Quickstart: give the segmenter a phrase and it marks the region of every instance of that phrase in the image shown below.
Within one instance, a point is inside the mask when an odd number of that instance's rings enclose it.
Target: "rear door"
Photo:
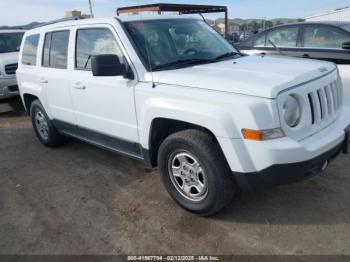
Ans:
[[[342,44],[350,41],[350,33],[343,30],[334,26],[326,25],[319,25],[304,25],[302,29],[302,51],[304,56],[309,58],[323,60],[333,62],[339,65],[350,65],[350,51],[348,50],[342,49]]]
[[[70,76],[71,74],[68,69],[68,55],[70,34],[70,30],[60,30],[56,31],[46,32],[44,38],[43,48],[39,81],[45,91],[47,97],[46,97],[50,111],[54,120],[63,123],[74,125],[76,124],[75,118],[72,106],[72,102],[70,94]]]
[[[338,65],[340,76],[341,76],[344,88],[344,100],[345,104],[350,105],[350,51],[342,48],[343,43],[350,42],[350,33],[344,30],[334,26],[326,25],[304,25],[302,32],[302,48],[304,56],[314,59],[317,59],[336,63]]]

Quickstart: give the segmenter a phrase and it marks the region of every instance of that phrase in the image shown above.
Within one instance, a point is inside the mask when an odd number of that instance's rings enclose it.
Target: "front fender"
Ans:
[[[274,100],[229,93],[219,92],[166,85],[153,88],[146,86],[139,86],[136,90],[135,97],[140,143],[143,148],[150,149],[150,135],[152,128],[152,123],[155,119],[160,118],[181,121],[196,125],[204,128],[210,131],[217,139],[232,170],[236,171],[246,169],[241,165],[252,167],[254,163],[242,163],[242,149],[239,143],[230,143],[233,141],[242,141],[243,137],[241,132],[242,128],[246,128],[260,130],[280,127],[280,123],[276,103]]]
[[[218,138],[242,139],[241,129],[246,128],[260,130],[280,127],[279,115],[276,104],[274,100],[228,93],[167,85],[160,85],[155,88],[144,86],[136,88],[135,98],[140,141],[141,145],[146,149],[150,149],[149,140],[152,121],[157,118],[162,118],[186,122],[206,128],[210,131]]]
[[[238,136],[239,131],[234,124],[233,121],[224,109],[217,106],[205,104],[199,102],[181,101],[168,98],[150,98],[144,104],[139,115],[139,126],[140,140],[141,144],[144,148],[149,149],[149,139],[153,120],[157,118],[162,118],[186,122],[203,127],[209,130],[217,137],[225,137]]]

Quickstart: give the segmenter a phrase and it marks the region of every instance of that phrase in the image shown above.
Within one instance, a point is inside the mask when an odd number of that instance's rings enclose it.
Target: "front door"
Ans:
[[[121,76],[103,77],[94,77],[91,70],[91,59],[93,55],[110,54],[118,55],[120,60],[126,63],[125,54],[120,47],[118,37],[113,28],[107,25],[103,26],[88,26],[76,28],[75,37],[75,47],[73,76],[71,82],[71,91],[74,109],[80,136],[88,141],[112,150],[139,158],[141,154],[138,144],[138,135],[136,115],[134,100],[134,88],[137,80],[129,80]]]

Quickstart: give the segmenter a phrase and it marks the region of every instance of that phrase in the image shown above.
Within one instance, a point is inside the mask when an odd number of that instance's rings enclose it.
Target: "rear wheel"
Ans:
[[[162,180],[171,197],[182,207],[190,212],[205,216],[213,215],[229,203],[232,199],[237,188],[227,163],[221,150],[215,139],[210,135],[205,132],[197,130],[185,130],[170,136],[162,143],[159,150],[158,159]]]
[[[44,109],[39,100],[35,100],[31,105],[30,110],[30,114],[32,122],[33,127],[38,138],[45,146],[51,147],[55,147],[61,145],[64,141],[64,137],[61,135],[59,133],[46,113],[45,109]]]

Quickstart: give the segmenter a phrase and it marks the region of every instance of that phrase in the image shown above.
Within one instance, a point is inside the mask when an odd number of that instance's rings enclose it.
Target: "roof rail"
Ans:
[[[81,16],[75,16],[73,17],[65,18],[54,20],[40,24],[32,28],[37,28],[49,25],[58,23],[68,21],[86,19],[85,17]]]

